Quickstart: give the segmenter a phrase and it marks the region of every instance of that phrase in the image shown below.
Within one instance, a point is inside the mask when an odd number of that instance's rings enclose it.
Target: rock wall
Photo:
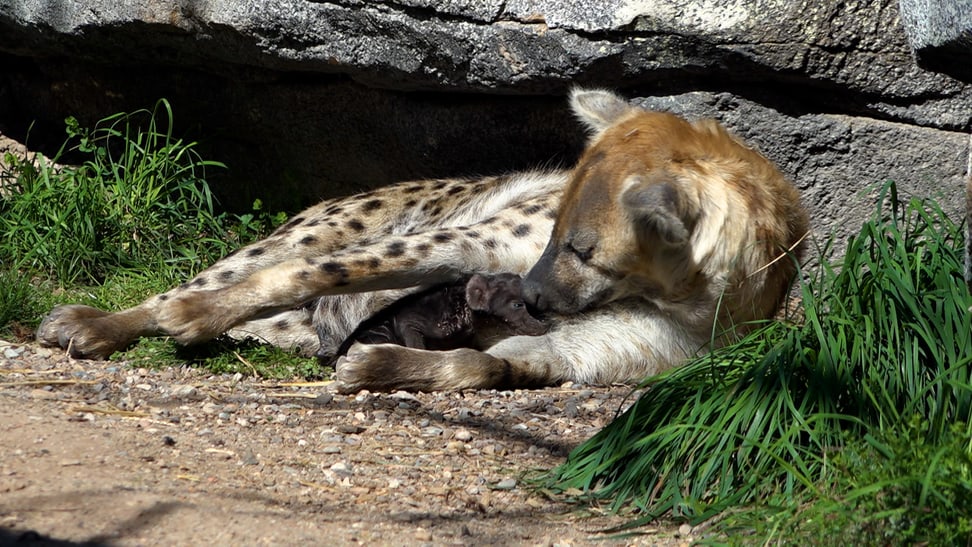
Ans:
[[[114,112],[147,106],[162,96],[172,101],[180,128],[206,144],[206,156],[229,163],[231,170],[216,182],[225,205],[244,209],[254,197],[277,199],[276,206],[293,207],[314,200],[409,178],[492,173],[548,165],[570,165],[582,145],[584,135],[566,111],[563,95],[574,84],[616,88],[638,103],[691,117],[714,116],[757,146],[795,180],[810,207],[818,233],[848,233],[873,210],[874,186],[893,178],[904,194],[939,196],[958,216],[967,161],[972,95],[968,76],[947,59],[968,35],[952,1],[902,0],[903,18],[896,1],[682,0],[343,0],[321,1],[245,0],[154,0],[139,6],[104,0],[0,0],[0,131],[21,139],[32,120],[31,142],[41,147],[60,143],[63,117],[72,114],[89,123]]]

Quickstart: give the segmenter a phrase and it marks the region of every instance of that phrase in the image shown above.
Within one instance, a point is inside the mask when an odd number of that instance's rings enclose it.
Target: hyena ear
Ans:
[[[489,308],[489,302],[492,296],[493,290],[486,278],[481,275],[477,274],[471,277],[466,286],[466,298],[468,306],[475,311],[487,311]]]
[[[612,125],[623,116],[636,109],[621,97],[607,90],[575,88],[570,93],[570,104],[573,111],[580,121],[585,124],[592,133],[597,134],[603,131]]]
[[[630,211],[642,237],[654,234],[666,246],[677,247],[687,244],[690,236],[689,229],[679,214],[679,203],[680,197],[677,189],[673,183],[667,182],[648,184],[637,178],[624,193],[622,197],[623,205]]]

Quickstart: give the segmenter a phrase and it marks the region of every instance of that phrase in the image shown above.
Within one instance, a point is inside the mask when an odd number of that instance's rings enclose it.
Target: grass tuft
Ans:
[[[250,214],[236,215],[216,211],[215,200],[205,179],[206,170],[226,167],[221,163],[202,159],[195,150],[196,144],[173,136],[174,117],[169,103],[162,98],[152,108],[112,115],[98,122],[93,129],[83,128],[73,117],[66,120],[67,139],[55,156],[6,154],[0,170],[0,335],[20,340],[29,339],[46,311],[57,303],[81,303],[105,309],[127,308],[192,276],[199,269],[240,246],[263,237],[287,218],[283,213],[268,214],[257,199]],[[158,364],[197,364],[218,372],[232,371],[276,377],[322,374],[316,361],[250,342],[234,343],[223,341],[192,349],[178,349],[168,340],[147,341],[119,357],[145,364],[147,358]],[[78,165],[57,165],[68,152],[84,160]]]
[[[4,172],[0,173],[0,250],[5,257],[15,257],[7,267],[43,274],[65,285],[91,283],[98,284],[117,271],[153,271],[166,275],[167,286],[192,275],[203,264],[208,264],[259,233],[263,227],[253,215],[238,217],[215,213],[213,196],[204,177],[207,169],[224,168],[222,163],[202,159],[195,150],[196,144],[173,136],[173,112],[167,100],[158,101],[152,109],[112,115],[98,122],[93,130],[81,127],[73,117],[66,120],[67,140],[53,158],[6,155]],[[70,150],[85,159],[80,165],[57,166],[57,162]]]
[[[769,323],[737,342],[645,382],[648,389],[631,408],[569,456],[545,481],[550,490],[587,492],[587,500],[608,500],[615,510],[633,506],[643,515],[632,527],[666,514],[696,523],[719,516],[728,524],[747,521],[738,507],[759,507],[771,501],[792,518],[794,508],[855,494],[868,503],[846,505],[847,526],[880,526],[918,541],[928,541],[932,534],[967,533],[972,516],[969,494],[969,456],[972,451],[972,315],[967,311],[972,301],[962,277],[961,231],[934,202],[899,200],[893,182],[883,188],[877,212],[849,242],[843,259],[823,266],[801,285],[805,318],[802,324]],[[906,449],[928,454],[926,478],[915,484],[914,471],[920,458],[904,456]],[[925,520],[913,518],[904,525],[901,515],[912,510],[932,515]],[[935,520],[943,530],[929,529],[926,520]],[[790,519],[790,534],[802,527]]]

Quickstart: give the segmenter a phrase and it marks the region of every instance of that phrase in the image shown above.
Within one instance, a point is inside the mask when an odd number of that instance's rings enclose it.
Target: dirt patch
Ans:
[[[679,544],[692,539],[668,525],[640,537],[606,541],[597,531],[624,520],[547,499],[524,485],[523,473],[557,465],[572,448],[602,427],[633,400],[627,387],[596,388],[571,384],[552,389],[424,394],[335,394],[327,386],[297,385],[227,374],[213,375],[190,368],[151,370],[116,361],[72,360],[57,350],[0,342],[0,540],[63,544],[164,545],[404,545],[562,545]]]

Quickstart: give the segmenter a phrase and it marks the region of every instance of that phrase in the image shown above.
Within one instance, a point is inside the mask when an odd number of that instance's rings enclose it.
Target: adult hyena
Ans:
[[[465,349],[437,352],[392,345],[355,345],[337,364],[338,387],[344,391],[405,389],[426,390],[547,385],[569,380],[598,383],[635,380],[677,364],[707,347],[715,332],[744,329],[747,321],[771,316],[782,300],[795,270],[794,258],[808,223],[796,191],[770,162],[711,121],[691,123],[670,114],[643,111],[606,91],[576,90],[570,98],[574,112],[592,131],[590,142],[576,167],[569,171],[530,172],[475,180],[447,180],[404,183],[354,197],[326,201],[298,215],[266,239],[225,258],[188,283],[127,310],[109,313],[83,306],[56,307],[40,327],[37,337],[44,343],[68,348],[74,356],[105,356],[144,335],[168,335],[185,344],[201,342],[236,327],[281,344],[315,345],[307,302],[324,296],[316,317],[324,346],[338,343],[362,320],[392,298],[385,290],[451,281],[475,272],[527,272],[525,295],[537,309],[553,313],[551,329],[542,336],[513,336],[483,351]],[[333,296],[374,291],[385,300]]]

